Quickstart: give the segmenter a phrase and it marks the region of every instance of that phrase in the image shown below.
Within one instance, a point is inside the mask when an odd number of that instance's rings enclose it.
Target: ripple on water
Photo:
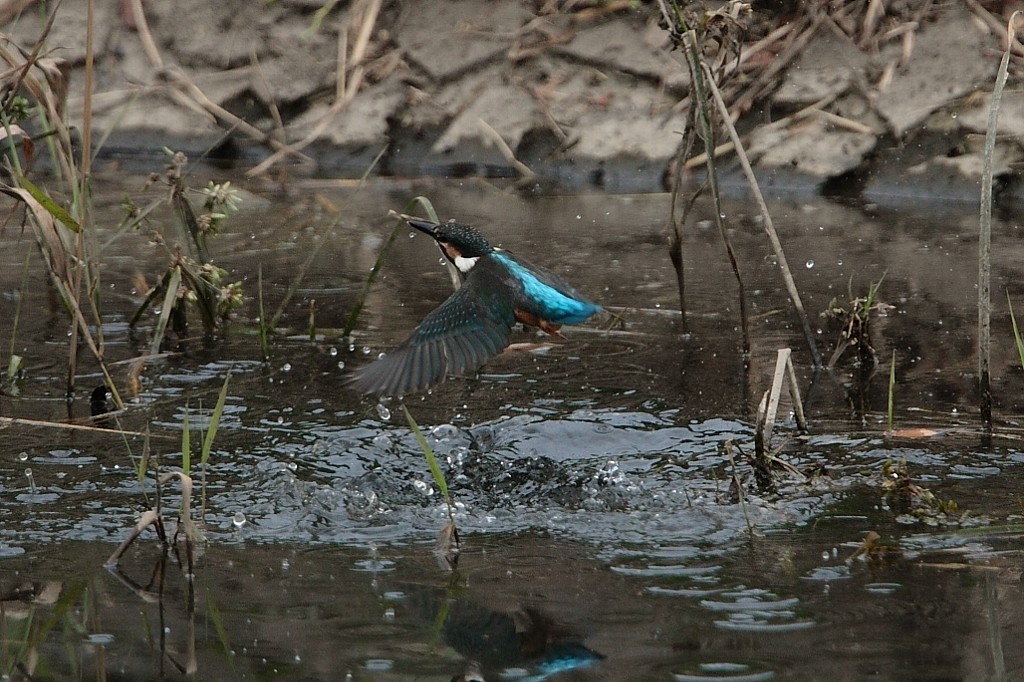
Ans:
[[[738,682],[768,682],[775,678],[775,672],[770,670],[756,670],[760,665],[752,665],[728,662],[711,662],[698,664],[693,671],[673,673],[672,678],[675,682],[704,682],[715,681]]]

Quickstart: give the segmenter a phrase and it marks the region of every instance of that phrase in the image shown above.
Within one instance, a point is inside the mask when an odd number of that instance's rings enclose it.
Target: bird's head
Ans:
[[[494,251],[494,249],[480,232],[471,226],[450,220],[446,223],[440,224],[417,220],[408,220],[409,224],[416,229],[429,235],[439,244],[447,259],[457,266],[464,273],[468,272],[473,266],[478,258]]]

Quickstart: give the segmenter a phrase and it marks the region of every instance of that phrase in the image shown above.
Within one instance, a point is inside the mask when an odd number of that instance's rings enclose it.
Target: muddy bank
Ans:
[[[519,178],[527,166],[540,186],[655,192],[665,187],[684,121],[690,77],[679,53],[671,50],[655,6],[635,8],[629,3],[608,3],[598,8],[525,1],[448,0],[343,3],[321,18],[319,2],[185,2],[147,3],[138,15],[130,2],[99,4],[95,26],[96,68],[92,109],[103,158],[116,167],[140,160],[140,171],[158,163],[161,146],[203,153],[243,170],[358,178],[369,169],[379,175]],[[758,173],[773,190],[861,196],[877,203],[912,196],[975,200],[981,171],[980,147],[1011,2],[908,2],[840,9],[827,15],[804,4],[754,3],[741,56],[727,64],[723,88]],[[68,118],[77,126],[84,112],[85,2],[60,5],[46,44],[70,67]],[[1024,103],[1019,92],[1009,92],[1003,105],[996,161],[1000,201],[1024,199]],[[28,49],[42,34],[47,16],[31,7],[3,28]],[[1022,53],[1011,61],[1010,91],[1019,80]]]

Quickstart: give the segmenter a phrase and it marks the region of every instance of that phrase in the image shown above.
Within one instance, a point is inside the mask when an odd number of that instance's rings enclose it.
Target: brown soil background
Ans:
[[[363,174],[513,177],[535,172],[539,183],[617,191],[659,191],[667,186],[685,121],[690,76],[679,52],[672,50],[657,3],[454,0],[342,1],[319,16],[325,4],[308,0],[252,2],[106,0],[95,4],[93,123],[107,167],[124,167],[126,157],[156,155],[164,147],[214,157],[250,174],[358,177]],[[739,55],[724,61],[722,89],[748,153],[766,186],[884,199],[892,196],[976,200],[991,90],[1006,39],[1007,19],[1023,2],[865,0],[861,2],[756,2],[738,19]],[[48,35],[44,30],[53,6],[24,0],[0,4],[0,18],[10,41],[28,51],[45,34],[41,57],[59,62],[67,76],[67,121],[80,126],[85,107],[86,2],[60,3]],[[996,151],[997,201],[1024,201],[1024,45],[1014,40]],[[683,167],[699,176],[702,166],[698,158]]]

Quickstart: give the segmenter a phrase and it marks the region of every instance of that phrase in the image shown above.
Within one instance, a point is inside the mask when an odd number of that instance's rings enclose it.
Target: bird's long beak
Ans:
[[[416,220],[407,220],[407,223],[414,228],[429,235],[433,238],[435,237],[435,230],[437,226],[436,224],[426,221]]]

